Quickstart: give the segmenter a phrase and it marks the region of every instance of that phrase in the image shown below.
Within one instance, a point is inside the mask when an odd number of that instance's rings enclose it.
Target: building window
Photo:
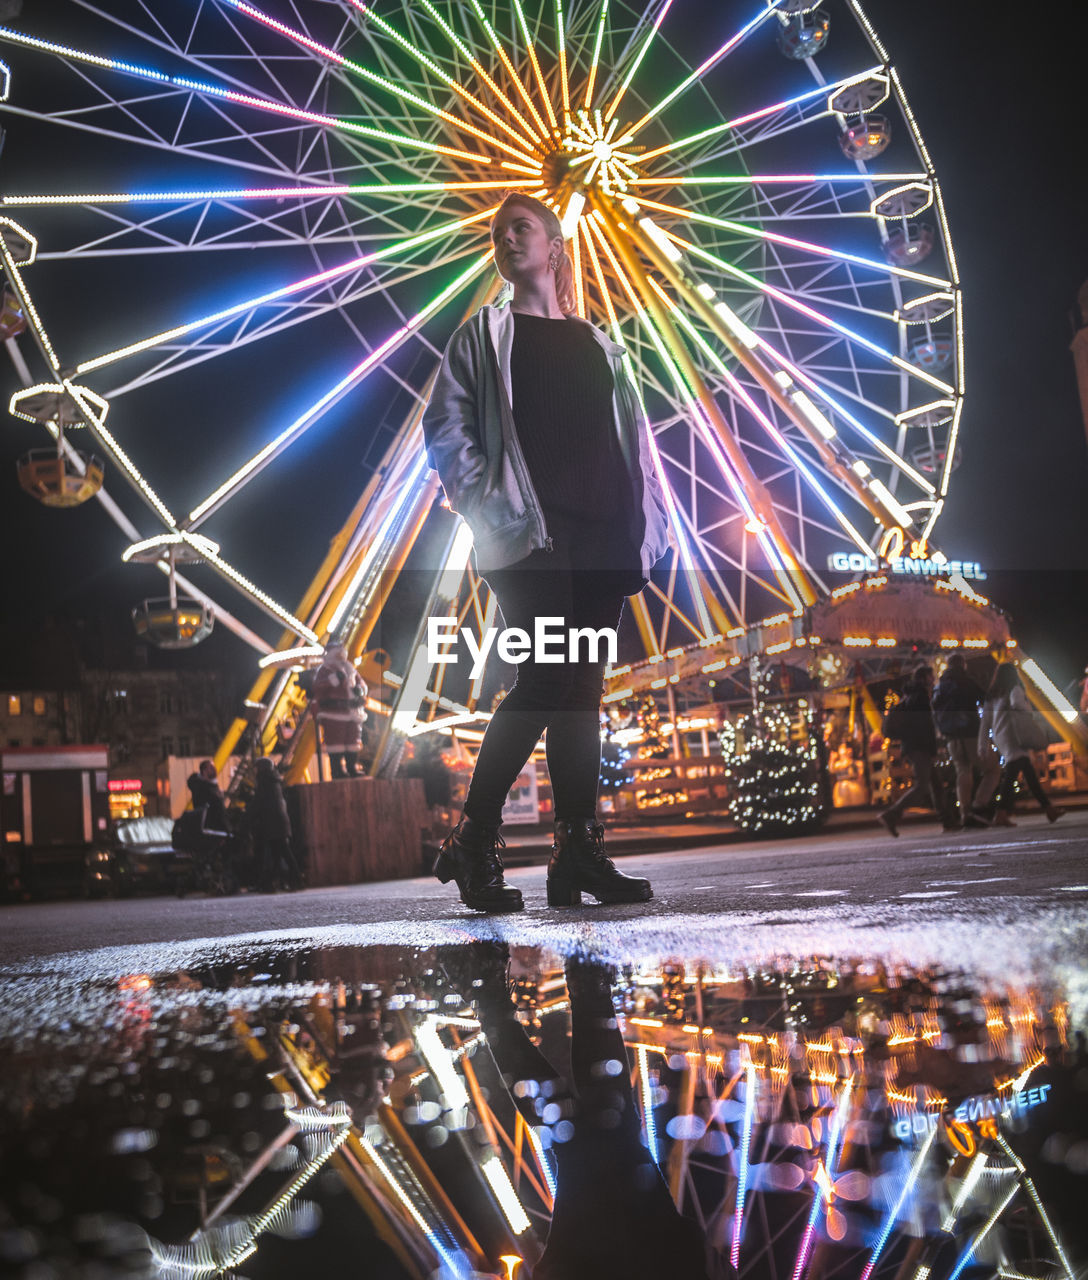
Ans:
[[[165,758],[174,755],[174,741],[172,737],[164,736],[161,741],[162,756]]]
[[[160,694],[160,713],[167,714],[172,714],[174,710],[174,700],[172,694],[164,692]]]
[[[178,754],[183,757],[187,757],[191,755],[190,738],[182,736],[178,740]]]
[[[111,698],[112,710],[115,715],[127,715],[128,709],[128,697],[127,690],[115,690],[112,691]]]
[[[22,712],[22,699],[20,695],[14,694],[9,694],[7,698],[8,712],[8,716],[21,716]]]
[[[40,717],[45,716],[47,712],[47,707],[46,698],[41,695],[34,695],[32,701],[33,715]]]
[[[21,747],[22,743],[20,739],[8,739],[8,748],[17,748]]]

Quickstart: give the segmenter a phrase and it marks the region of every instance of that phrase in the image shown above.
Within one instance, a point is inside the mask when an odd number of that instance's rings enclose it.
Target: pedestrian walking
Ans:
[[[1032,751],[1046,749],[1046,730],[1032,711],[1014,663],[1001,663],[996,668],[984,702],[979,731],[980,751],[991,739],[1002,760],[1002,770],[996,798],[995,824],[1006,826],[1014,825],[1011,815],[1014,807],[1016,781],[1020,777],[1051,823],[1063,815],[1064,809],[1054,805],[1043,789],[1032,759]]]
[[[255,790],[249,807],[250,825],[257,875],[257,887],[263,892],[274,892],[277,888],[294,889],[300,888],[302,877],[291,846],[292,832],[282,780],[271,758],[263,756],[257,760]]]
[[[984,690],[968,675],[964,655],[955,653],[949,657],[945,670],[937,684],[932,701],[933,713],[938,732],[944,740],[955,771],[959,829],[987,827],[989,823],[983,814],[992,799],[1001,775],[1000,759],[989,741],[980,749],[979,739],[980,707],[985,697]]]
[[[472,533],[477,568],[494,592],[506,626],[535,637],[537,618],[563,619],[566,628],[617,628],[625,596],[642,591],[651,568],[667,549],[667,516],[654,468],[647,422],[620,347],[575,314],[572,266],[555,212],[529,196],[511,194],[503,201],[490,227],[497,268],[513,290],[509,303],[484,306],[455,332],[444,354],[423,424],[429,459],[438,472],[450,506],[464,518]],[[600,763],[599,715],[605,662],[583,644],[578,661],[541,662],[533,651],[518,666],[515,684],[494,713],[481,745],[461,818],[442,846],[434,870],[441,882],[456,881],[464,904],[482,911],[517,911],[523,907],[521,892],[504,881],[500,827],[504,800],[544,731],[554,798],[554,843],[546,888],[550,906],[575,905],[585,890],[601,901],[643,901],[653,896],[649,881],[622,875],[607,856],[596,808]]]
[[[902,745],[903,754],[910,766],[913,777],[912,785],[878,818],[893,836],[898,836],[898,825],[905,811],[912,806],[931,807],[937,817],[941,817],[942,808],[934,771],[934,764],[937,752],[937,738],[931,703],[935,674],[929,665],[920,665],[915,671],[899,703],[894,709],[896,713],[896,734]]]
[[[315,674],[312,695],[316,702],[316,717],[324,748],[329,756],[331,773],[335,780],[359,774],[357,756],[362,740],[362,725],[366,718],[365,704],[367,686],[348,657],[343,643],[335,642],[328,646],[322,661]]]

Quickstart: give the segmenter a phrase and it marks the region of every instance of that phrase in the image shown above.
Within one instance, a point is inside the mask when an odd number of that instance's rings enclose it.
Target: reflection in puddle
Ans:
[[[69,999],[46,1001],[37,982],[11,982],[4,1029],[0,1259],[30,1280],[59,1276],[267,1277],[307,1270],[378,1278],[486,1276],[539,1280],[726,1277],[976,1280],[1071,1280],[1086,1259],[1084,1209],[1088,1184],[1088,1051],[1060,990],[984,984],[963,972],[920,971],[877,963],[773,962],[737,973],[660,958],[625,968],[491,941],[419,951],[391,948],[314,951],[239,970],[227,967],[85,984]]]

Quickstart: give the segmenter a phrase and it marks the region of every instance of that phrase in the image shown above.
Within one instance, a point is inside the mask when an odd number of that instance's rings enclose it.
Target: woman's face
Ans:
[[[540,219],[526,207],[516,204],[512,204],[499,212],[492,233],[497,268],[504,279],[514,284],[536,278],[551,271],[549,260],[562,249],[562,238],[550,239]]]

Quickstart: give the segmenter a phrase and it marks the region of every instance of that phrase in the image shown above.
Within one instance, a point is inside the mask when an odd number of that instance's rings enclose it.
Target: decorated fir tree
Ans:
[[[753,708],[724,724],[719,736],[733,793],[730,815],[741,830],[755,834],[786,834],[810,830],[820,824],[826,815],[812,703],[804,697],[771,703],[769,699],[769,670],[753,673]]]

